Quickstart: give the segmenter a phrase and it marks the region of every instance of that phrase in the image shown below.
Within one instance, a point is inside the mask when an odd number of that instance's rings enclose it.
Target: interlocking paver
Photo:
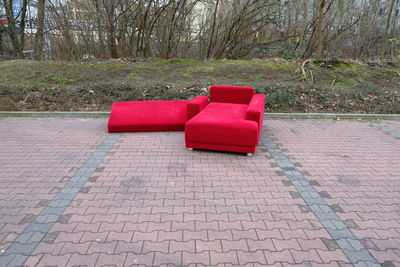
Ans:
[[[99,253],[104,253],[111,254],[111,256],[114,252],[117,244],[117,242],[113,242],[105,243],[99,242],[95,241],[97,242],[91,242],[91,244],[88,251],[88,254]]]
[[[75,254],[71,254],[66,266],[84,266],[91,267],[95,266],[96,263],[99,256],[99,254],[98,253],[89,255],[82,255],[78,253],[73,253]]]
[[[210,251],[211,266],[212,265],[222,265],[224,264],[235,265],[239,264],[236,251],[224,252],[221,253],[221,252]]]
[[[168,253],[156,252],[155,255],[153,265],[156,266],[164,266],[168,265],[173,266],[181,266],[182,264],[182,252]]]
[[[111,147],[108,153],[97,149],[106,138],[106,120],[30,119],[0,119],[0,262],[23,261],[28,265],[91,266],[111,265],[122,266],[184,265],[257,266],[268,264],[276,266],[300,265],[325,266],[351,266],[349,256],[365,266],[375,261],[384,266],[400,266],[400,216],[398,212],[400,187],[400,144],[396,134],[400,132],[400,123],[396,121],[380,122],[311,120],[265,120],[265,135],[271,138],[273,146],[265,145],[265,136],[253,157],[246,157],[240,154],[203,151],[187,151],[184,146],[182,133],[129,133],[121,135]],[[30,245],[34,249],[27,259],[9,252],[30,252]],[[78,174],[91,171],[90,178]],[[7,250],[13,244],[13,250]]]
[[[127,257],[127,253],[123,253],[116,255],[108,254],[104,253],[100,253],[95,266],[123,266]]]
[[[115,247],[114,253],[119,254],[125,252],[132,252],[136,254],[140,254],[142,252],[143,246],[144,241],[133,242],[135,243],[120,241],[118,241],[117,244],[116,249]]]
[[[205,251],[198,253],[191,253],[184,251],[182,253],[182,264],[185,265],[191,264],[193,263],[206,265],[210,265],[210,255],[209,251]]]
[[[240,264],[254,263],[258,263],[263,265],[267,264],[263,251],[258,251],[252,252],[246,251],[237,251],[237,253],[238,259]]]

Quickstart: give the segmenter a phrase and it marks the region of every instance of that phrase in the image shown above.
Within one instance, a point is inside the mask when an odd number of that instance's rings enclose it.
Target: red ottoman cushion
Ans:
[[[109,132],[139,132],[162,131],[184,131],[184,126],[187,120],[187,101],[181,101],[135,101],[117,102],[113,103],[109,121],[108,124],[108,128]]]

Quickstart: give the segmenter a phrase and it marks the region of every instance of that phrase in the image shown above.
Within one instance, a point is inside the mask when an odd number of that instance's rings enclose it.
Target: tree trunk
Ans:
[[[8,23],[8,32],[11,42],[13,49],[14,56],[16,56],[20,54],[19,49],[19,43],[16,31],[16,24],[13,13],[12,6],[12,0],[3,0],[5,10]]]
[[[105,50],[104,39],[102,25],[101,26],[102,20],[102,16],[101,18],[102,12],[100,8],[100,4],[99,0],[93,0],[94,6],[95,4],[96,14],[96,21],[97,25],[98,37],[100,48],[99,54],[97,55],[98,57],[103,56],[104,56]]]
[[[113,58],[117,58],[119,57],[117,48],[115,32],[115,28],[113,24],[113,22],[110,26],[109,24],[109,47],[112,59]]]
[[[322,33],[323,28],[324,14],[325,0],[319,0],[319,14],[317,26],[317,59],[321,59],[323,55],[323,31]]]
[[[19,27],[20,31],[19,38],[16,29],[16,22],[12,7],[13,3],[13,0],[3,0],[5,10],[8,23],[8,31],[11,41],[15,57],[19,58],[23,58],[23,53],[25,42],[25,21],[27,8],[28,0],[23,0],[23,3],[20,14],[20,20]]]
[[[285,42],[284,43],[284,52],[287,56],[288,55],[292,52],[291,49],[291,42],[290,35],[291,37],[292,20],[292,16],[293,16],[290,4],[290,2],[287,3],[288,6],[285,13],[286,13],[288,18],[287,18]]]
[[[37,31],[35,37],[35,43],[34,47],[35,53],[35,59],[37,60],[41,60],[43,55],[44,41],[44,29],[45,9],[45,4],[46,0],[38,0],[38,4],[37,11],[38,12],[37,19]]]
[[[23,0],[23,5],[21,11],[21,17],[19,25],[20,31],[19,43],[19,47],[18,51],[17,58],[23,58],[23,53],[25,45],[25,23],[26,19],[27,5],[29,0]]]
[[[115,32],[115,10],[116,6],[114,0],[110,0],[110,1],[103,0],[103,3],[106,8],[107,14],[107,18],[108,26],[107,24],[108,36],[108,44],[110,52],[112,58],[117,58],[119,57],[117,48]]]
[[[308,0],[303,0],[303,4],[302,23],[301,32],[300,36],[299,45],[298,47],[301,49],[301,54],[304,54],[305,50],[305,45],[304,45],[307,33],[308,15]]]
[[[388,40],[389,29],[390,27],[391,22],[391,18],[396,0],[391,0],[389,11],[387,17],[387,18],[384,35],[380,49],[380,53],[379,53],[381,58],[383,58],[385,56],[386,44]]]
[[[211,50],[213,43],[215,28],[217,16],[218,7],[219,3],[219,0],[216,0],[215,8],[213,17],[213,21],[211,31],[209,43],[207,51],[206,59],[209,59],[211,54]]]
[[[3,33],[5,30],[3,24],[0,23],[0,56],[4,54],[3,41]]]

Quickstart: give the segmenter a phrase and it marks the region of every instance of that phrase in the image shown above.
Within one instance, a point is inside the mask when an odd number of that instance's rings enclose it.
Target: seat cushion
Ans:
[[[201,112],[186,123],[185,128],[185,137],[186,141],[193,142],[212,144],[244,146],[253,146],[257,145],[258,129],[257,123],[253,121],[245,120],[246,112],[248,105],[242,104],[220,103],[209,103]]]
[[[187,101],[127,101],[125,102],[117,102],[113,103],[108,125],[109,132],[139,132],[162,131],[184,131],[184,126],[187,120]]]

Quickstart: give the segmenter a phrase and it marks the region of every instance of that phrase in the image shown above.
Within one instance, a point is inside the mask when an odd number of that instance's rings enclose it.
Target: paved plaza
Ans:
[[[184,149],[184,132],[107,134],[107,119],[47,119],[1,118],[0,123],[0,266],[262,266],[400,266],[400,121],[266,120],[260,142],[253,157],[240,154]]]

